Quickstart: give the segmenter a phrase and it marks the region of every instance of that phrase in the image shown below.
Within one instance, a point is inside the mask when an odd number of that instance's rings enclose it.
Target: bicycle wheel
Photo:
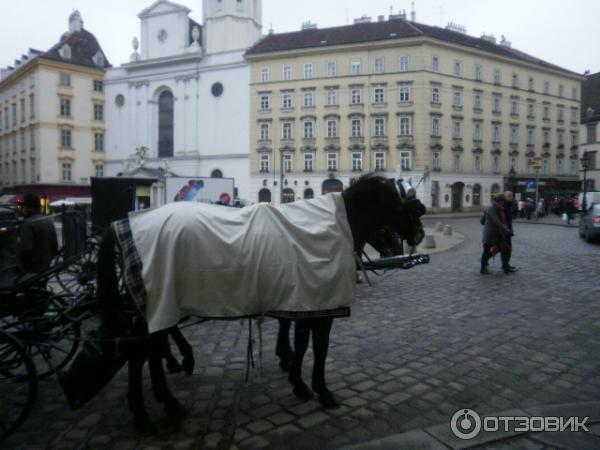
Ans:
[[[0,330],[0,399],[0,441],[12,434],[23,422],[27,417],[33,406],[37,390],[37,375],[35,365],[19,341],[11,335]]]

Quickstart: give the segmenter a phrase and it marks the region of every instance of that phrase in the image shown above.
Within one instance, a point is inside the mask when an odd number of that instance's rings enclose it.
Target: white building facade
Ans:
[[[261,0],[203,0],[203,25],[198,24],[189,17],[190,9],[166,0],[159,0],[140,13],[141,26],[140,41],[135,37],[130,62],[107,72],[105,80],[106,108],[106,175],[112,176],[131,170],[140,165],[140,158],[146,167],[163,168],[179,176],[205,176],[234,178],[238,197],[246,198],[249,187],[249,66],[243,57],[244,52],[261,37]]]

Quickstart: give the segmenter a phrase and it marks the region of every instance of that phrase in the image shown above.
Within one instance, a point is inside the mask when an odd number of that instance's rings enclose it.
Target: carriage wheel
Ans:
[[[86,253],[82,255],[79,259],[56,273],[55,280],[65,294],[79,295],[84,293],[88,295],[95,295],[95,283],[96,279],[98,244],[93,241],[88,247]]]
[[[27,417],[33,406],[37,390],[37,375],[35,365],[19,341],[9,334],[0,330],[0,399],[0,441],[6,438],[16,430]]]

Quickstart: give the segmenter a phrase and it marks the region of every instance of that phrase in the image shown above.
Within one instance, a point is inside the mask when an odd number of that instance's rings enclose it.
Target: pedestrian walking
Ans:
[[[52,218],[45,216],[41,214],[41,206],[39,197],[29,193],[24,196],[21,206],[25,218],[20,228],[19,250],[21,266],[25,272],[43,272],[49,269],[52,259],[58,254],[58,245],[56,232]]]
[[[482,221],[484,225],[482,242],[483,246],[481,261],[480,273],[485,275],[493,273],[488,268],[490,258],[501,251],[504,246],[507,245],[507,238],[511,234],[507,224],[507,217],[509,214],[504,205],[504,194],[497,194],[492,201],[492,205],[486,208]],[[515,272],[506,267],[503,260],[503,268],[505,273]]]

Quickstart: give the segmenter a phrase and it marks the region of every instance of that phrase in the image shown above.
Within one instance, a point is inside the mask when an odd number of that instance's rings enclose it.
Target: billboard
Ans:
[[[228,178],[190,177],[165,177],[166,203],[177,201],[189,201],[220,202],[228,205],[234,198],[234,178]]]

